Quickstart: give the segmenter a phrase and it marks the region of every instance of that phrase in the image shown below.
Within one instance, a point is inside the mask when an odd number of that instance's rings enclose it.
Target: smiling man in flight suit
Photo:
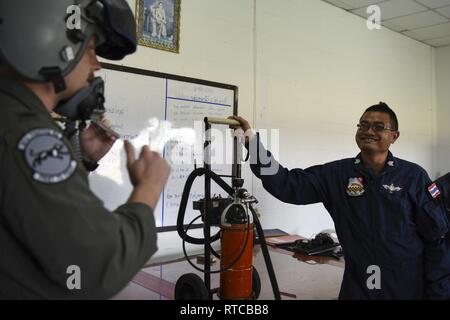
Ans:
[[[0,177],[0,299],[100,299],[112,297],[128,283],[156,250],[156,231],[153,211],[166,182],[170,170],[165,160],[145,146],[136,160],[132,146],[126,142],[129,177],[134,187],[127,203],[110,213],[90,190],[85,167],[90,168],[109,151],[115,139],[97,126],[92,125],[81,133],[80,142],[83,159],[77,159],[70,143],[49,113],[56,111],[78,120],[89,115],[93,103],[103,102],[103,81],[94,77],[94,72],[100,69],[97,54],[105,58],[119,60],[136,50],[136,28],[132,12],[125,0],[101,0],[83,1],[79,6],[81,14],[80,29],[67,29],[68,8],[81,2],[73,0],[41,0],[30,10],[28,0],[0,0]],[[76,270],[80,279],[71,283],[70,278]]]
[[[234,117],[250,139],[251,168],[268,192],[281,201],[294,204],[303,205],[322,202],[334,221],[338,237],[345,253],[345,270],[339,298],[344,299],[421,299],[427,297],[425,293],[429,285],[424,274],[432,274],[437,264],[429,263],[424,267],[424,256],[428,251],[431,244],[439,243],[448,231],[448,221],[442,207],[435,204],[427,195],[426,186],[431,182],[425,170],[416,164],[394,157],[388,148],[399,138],[398,123],[396,115],[384,102],[368,108],[360,119],[356,136],[356,142],[361,151],[356,157],[337,161],[304,169],[286,169],[279,164],[252,133],[250,123],[241,117]],[[378,270],[380,282],[370,280],[374,270]],[[436,262],[443,257],[435,254]]]

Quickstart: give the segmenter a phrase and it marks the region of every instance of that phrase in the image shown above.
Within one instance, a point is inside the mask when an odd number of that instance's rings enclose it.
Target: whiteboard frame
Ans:
[[[115,71],[127,73],[132,73],[147,76],[160,78],[178,81],[203,85],[218,88],[230,90],[234,91],[233,106],[233,115],[238,115],[238,87],[234,85],[210,81],[201,79],[178,75],[158,72],[154,71],[119,65],[112,64],[108,63],[101,63],[102,68]],[[177,229],[176,225],[171,226],[167,226],[157,227],[157,232],[167,232],[176,231]],[[190,226],[190,230],[191,229],[203,228],[203,223],[199,224],[194,224]]]

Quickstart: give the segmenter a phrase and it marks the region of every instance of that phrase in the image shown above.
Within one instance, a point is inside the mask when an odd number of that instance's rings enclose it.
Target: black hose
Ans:
[[[184,219],[190,191],[192,187],[192,185],[196,178],[205,174],[210,176],[212,180],[216,182],[224,191],[233,196],[234,190],[223,179],[213,172],[204,168],[198,168],[191,172],[191,173],[188,177],[185,185],[183,191],[177,218],[177,231],[180,237],[189,243],[196,244],[204,244],[206,239],[192,237],[186,234],[184,230]],[[220,234],[218,233],[210,238],[210,242],[216,241],[220,238]]]
[[[270,257],[262,228],[254,208],[250,205],[249,207],[253,215],[254,221],[260,242],[261,247],[266,266],[268,271],[269,277],[273,291],[275,300],[281,300],[281,296],[280,294],[278,285],[273,267]]]
[[[193,183],[196,178],[204,174],[206,170],[203,168],[198,168],[193,171],[188,177],[185,185],[183,191],[177,218],[177,231],[180,237],[189,243],[198,244],[204,244],[204,239],[200,239],[191,237],[185,232],[184,228],[184,219],[190,191]],[[211,237],[214,238],[215,236]]]

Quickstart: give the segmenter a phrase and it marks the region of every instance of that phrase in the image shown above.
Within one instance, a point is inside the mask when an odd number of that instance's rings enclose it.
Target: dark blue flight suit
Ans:
[[[447,174],[441,177],[435,181],[441,193],[439,198],[439,202],[443,202],[442,203],[445,207],[448,213],[449,211],[450,213],[450,173],[447,173]]]
[[[447,235],[443,241],[439,243],[435,243],[432,249],[428,250],[427,263],[432,265],[432,271],[427,275],[428,279],[428,282],[432,284],[427,288],[427,297],[431,299],[445,299],[450,300],[450,233],[447,233]],[[431,185],[427,188],[429,191],[429,196],[438,204],[443,206],[450,216],[450,172],[438,179]]]
[[[386,166],[379,176],[362,164],[360,157],[345,159],[304,169],[295,169],[289,170],[279,165],[261,143],[255,143],[257,148],[250,146],[251,168],[254,174],[260,178],[265,189],[276,198],[287,203],[302,205],[322,202],[334,221],[337,234],[345,254],[345,270],[339,298],[344,299],[423,299],[426,287],[425,274],[433,269],[434,265],[424,263],[424,256],[430,243],[436,243],[447,233],[449,225],[444,210],[427,196],[426,186],[432,183],[424,169],[413,163],[396,158],[390,153]],[[371,266],[379,266],[381,288],[370,289],[367,283],[373,272],[367,269]],[[261,173],[270,166],[275,166],[275,173],[267,176]],[[257,161],[255,157],[259,154]]]

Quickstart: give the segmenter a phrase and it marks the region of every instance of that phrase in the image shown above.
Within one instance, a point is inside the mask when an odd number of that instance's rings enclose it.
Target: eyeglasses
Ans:
[[[364,132],[366,132],[370,130],[370,128],[372,128],[374,132],[381,132],[385,130],[396,131],[396,130],[391,128],[385,124],[381,122],[367,123],[369,122],[362,122],[358,124],[357,125],[358,129]]]

